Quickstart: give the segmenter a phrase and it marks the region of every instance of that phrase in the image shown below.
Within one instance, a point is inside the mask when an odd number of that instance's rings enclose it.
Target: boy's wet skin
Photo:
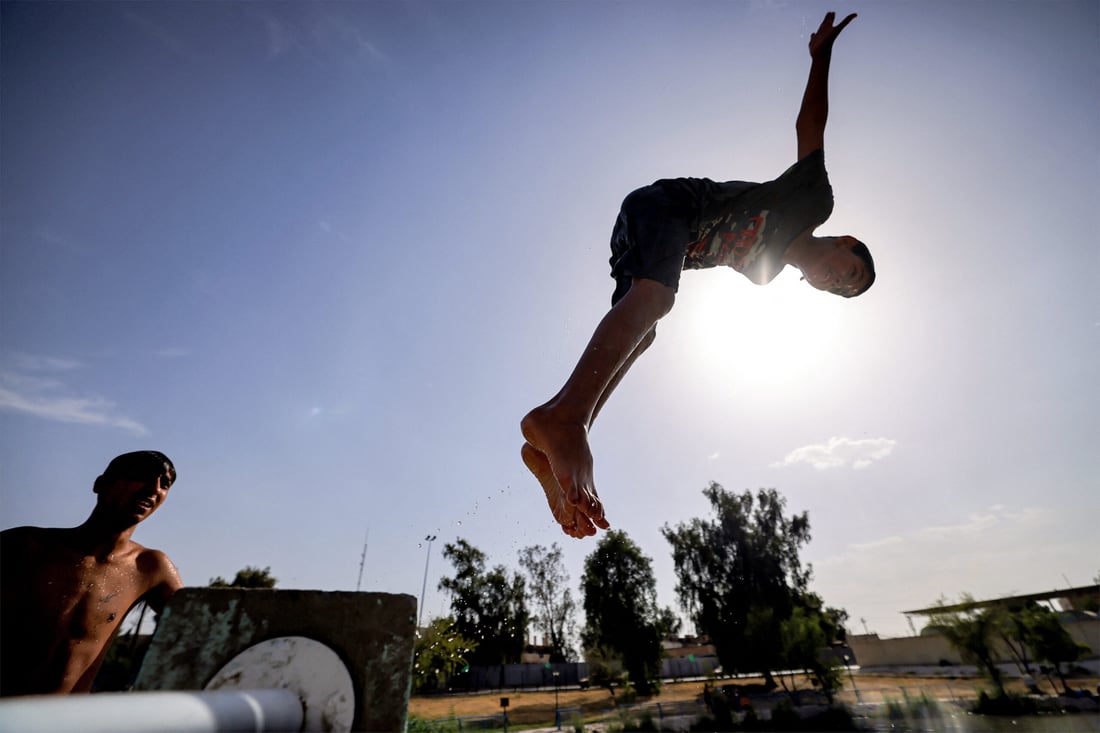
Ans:
[[[75,528],[18,527],[0,532],[0,636],[3,650],[0,695],[16,695],[88,692],[124,616],[138,601],[145,600],[158,613],[182,583],[174,565],[163,552],[145,547],[130,539],[135,527],[162,506],[176,473],[168,458],[152,450],[118,456],[95,482],[96,505],[86,522]]]

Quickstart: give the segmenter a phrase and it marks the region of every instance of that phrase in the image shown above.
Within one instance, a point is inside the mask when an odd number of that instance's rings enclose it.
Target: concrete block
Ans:
[[[407,713],[415,635],[416,599],[409,595],[372,593],[222,588],[184,588],[173,596],[162,615],[135,685],[137,690],[201,690],[233,658],[255,644],[280,637],[303,636],[327,645],[343,660],[352,679],[355,698],[354,731],[403,731]]]

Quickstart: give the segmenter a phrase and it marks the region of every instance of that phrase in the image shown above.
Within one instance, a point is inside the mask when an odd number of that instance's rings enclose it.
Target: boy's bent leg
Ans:
[[[521,422],[522,432],[530,447],[545,456],[566,503],[573,506],[596,527],[608,528],[602,505],[594,487],[591,454],[587,439],[587,433],[597,409],[634,360],[630,358],[649,335],[657,321],[671,309],[676,294],[673,289],[654,280],[636,279],[629,290],[603,318],[562,390],[551,400],[528,413]],[[542,484],[553,510],[555,501],[552,488],[547,488],[541,462],[529,461],[530,453],[525,447],[525,462]],[[583,521],[576,525],[582,535],[590,533]],[[571,527],[562,524],[568,534]]]
[[[656,333],[656,324],[642,339],[634,350],[613,377],[595,405],[590,423],[590,427],[595,421],[604,404],[621,381],[625,374],[633,364],[635,360],[651,346],[655,339]]]

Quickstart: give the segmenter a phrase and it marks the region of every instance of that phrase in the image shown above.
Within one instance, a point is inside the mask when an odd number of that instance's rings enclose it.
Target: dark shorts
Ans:
[[[695,213],[691,204],[662,182],[658,182],[635,190],[624,199],[611,238],[611,275],[617,282],[612,298],[613,304],[623,297],[630,288],[633,278],[645,278],[652,279],[677,290],[687,247],[691,240],[691,224]]]

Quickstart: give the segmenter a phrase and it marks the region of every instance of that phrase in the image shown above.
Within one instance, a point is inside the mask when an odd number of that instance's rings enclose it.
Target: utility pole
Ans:
[[[359,574],[356,588],[356,592],[359,592],[361,585],[362,576],[367,552],[367,544],[369,537],[369,528],[368,526],[366,533],[359,569]]]
[[[431,543],[438,538],[436,535],[429,535],[424,538],[428,545],[422,589],[418,611],[417,629],[420,628],[422,619],[424,598],[426,587],[426,582],[430,557]]]

